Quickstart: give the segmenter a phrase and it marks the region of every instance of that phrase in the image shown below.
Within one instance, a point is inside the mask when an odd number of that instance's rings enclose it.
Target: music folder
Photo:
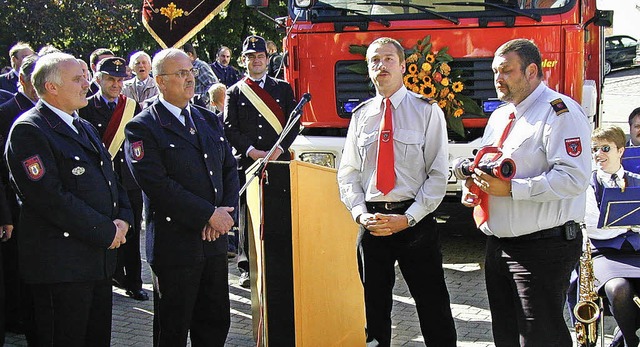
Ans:
[[[621,160],[622,165],[624,169],[631,172],[640,174],[640,147],[626,147]]]
[[[619,228],[636,226],[640,226],[640,187],[628,187],[623,190],[620,188],[604,188],[603,195],[600,207],[600,215],[597,228]]]

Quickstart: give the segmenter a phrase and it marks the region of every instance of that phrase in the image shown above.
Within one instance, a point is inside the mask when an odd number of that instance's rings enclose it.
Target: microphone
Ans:
[[[309,93],[304,93],[301,99],[292,112],[292,114],[296,115],[297,114],[301,111],[304,105],[311,100],[311,94]]]

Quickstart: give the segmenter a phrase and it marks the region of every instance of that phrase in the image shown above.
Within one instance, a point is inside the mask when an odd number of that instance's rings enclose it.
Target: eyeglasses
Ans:
[[[596,147],[598,146],[592,147],[592,153],[595,153],[599,151],[599,150],[604,153],[608,153],[611,149],[611,146],[607,145],[602,145],[604,146]]]
[[[164,76],[173,75],[177,76],[181,78],[187,78],[191,73],[196,78],[199,74],[199,69],[195,68],[193,68],[189,70],[184,69],[177,71],[179,72],[172,73],[160,74],[157,76]]]

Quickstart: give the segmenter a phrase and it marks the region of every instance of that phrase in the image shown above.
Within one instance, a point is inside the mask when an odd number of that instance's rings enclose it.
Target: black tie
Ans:
[[[619,187],[617,180],[618,178],[617,174],[612,174],[610,178],[610,183],[612,187],[617,188]]]
[[[112,112],[115,109],[116,105],[116,103],[114,102],[108,102],[108,107]]]
[[[191,135],[195,135],[196,133],[196,129],[192,121],[188,111],[187,108],[185,108],[181,110],[181,115],[184,119],[184,125],[187,130]]]
[[[88,144],[92,144],[87,135],[80,121],[78,116],[74,116],[73,120],[73,124],[77,131],[79,136]]]

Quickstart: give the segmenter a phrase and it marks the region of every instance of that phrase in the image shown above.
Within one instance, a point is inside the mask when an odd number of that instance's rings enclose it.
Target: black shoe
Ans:
[[[142,289],[138,289],[136,290],[128,290],[126,291],[126,295],[136,300],[141,301],[145,301],[149,300],[149,297],[147,293]]]
[[[248,272],[242,272],[239,278],[238,283],[241,287],[245,288],[249,288],[250,286],[250,276]]]

